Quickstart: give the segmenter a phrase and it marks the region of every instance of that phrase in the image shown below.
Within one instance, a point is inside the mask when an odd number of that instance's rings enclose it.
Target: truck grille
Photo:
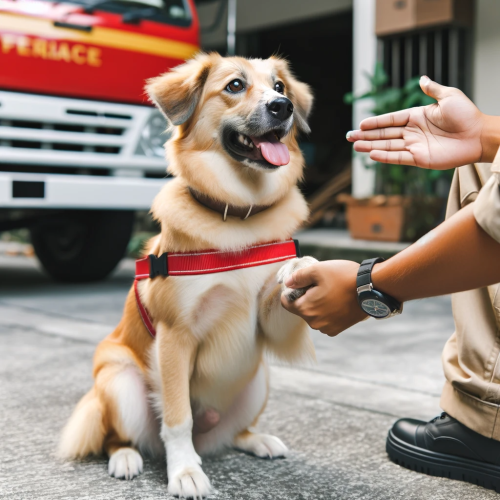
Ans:
[[[120,154],[120,148],[113,146],[84,146],[80,144],[65,143],[47,142],[28,141],[16,140],[0,140],[0,146],[6,147],[26,149],[39,149],[61,151],[86,152],[91,152],[107,154]]]
[[[126,175],[125,170],[129,169],[135,172],[149,170],[164,173],[165,169],[164,159],[158,157],[150,158],[138,151],[141,135],[153,111],[152,107],[85,100],[2,91],[0,89],[0,165],[33,165],[64,168],[107,169],[112,172],[120,171],[120,175]]]
[[[125,130],[124,128],[112,127],[91,127],[78,124],[64,123],[50,123],[38,121],[5,120],[0,118],[0,127],[8,127],[41,130],[39,129],[85,133],[93,133],[107,135],[122,135]]]
[[[37,121],[0,119],[0,146],[5,147],[25,149],[41,149],[45,150],[99,153],[110,155],[118,155],[121,150],[121,146],[102,144],[92,144],[92,136],[99,136],[103,138],[111,136],[121,136],[126,132],[126,128],[117,126],[87,125],[69,122],[65,123],[54,121]],[[19,134],[19,138],[15,137],[15,129],[20,129],[24,131],[53,131],[62,133],[59,140],[49,133],[45,138],[41,135],[40,140],[24,140],[23,134]],[[79,114],[83,116],[99,116],[97,112],[92,113],[83,111],[79,113],[77,110],[66,110],[67,114],[74,115]],[[114,119],[124,119],[129,120],[131,116],[115,115],[103,117]],[[2,137],[2,128],[9,129],[13,132],[8,134],[10,138]],[[81,134],[83,139],[90,138],[90,141],[70,140],[75,138],[75,134]]]

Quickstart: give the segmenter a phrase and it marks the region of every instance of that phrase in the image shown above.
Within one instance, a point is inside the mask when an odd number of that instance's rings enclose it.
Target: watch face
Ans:
[[[380,318],[386,317],[386,316],[390,315],[391,311],[389,307],[381,301],[374,299],[366,299],[361,304],[362,309],[369,315],[373,317]]]

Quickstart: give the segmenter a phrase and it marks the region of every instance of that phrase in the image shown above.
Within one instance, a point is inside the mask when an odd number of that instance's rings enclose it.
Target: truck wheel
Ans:
[[[128,211],[67,211],[62,214],[48,218],[30,229],[31,239],[36,255],[49,275],[57,281],[66,282],[87,282],[100,280],[109,275],[123,257],[132,233],[134,218],[134,212]]]

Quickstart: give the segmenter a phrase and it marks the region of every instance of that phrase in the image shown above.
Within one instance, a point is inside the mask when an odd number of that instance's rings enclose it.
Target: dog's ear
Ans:
[[[280,75],[283,77],[286,88],[286,93],[294,105],[294,111],[295,121],[299,129],[306,133],[310,133],[310,128],[308,124],[308,118],[312,109],[314,99],[310,86],[297,80],[290,69],[288,62],[285,60],[274,56],[270,58],[274,61]]]
[[[296,112],[297,125],[304,133],[310,133],[310,128],[308,124],[308,120],[313,104],[313,95],[310,86],[304,83],[299,81],[292,77],[291,82],[289,80],[289,89],[291,84],[291,93],[290,98],[294,104]]]
[[[192,116],[200,97],[202,90],[207,79],[213,62],[211,55],[202,53],[185,63],[174,68],[170,71],[159,76],[148,80],[145,89],[150,99],[159,109],[173,125],[180,125],[184,123]]]

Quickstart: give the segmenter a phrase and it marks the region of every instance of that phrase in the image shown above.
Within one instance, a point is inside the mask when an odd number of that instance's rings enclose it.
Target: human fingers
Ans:
[[[408,109],[403,110],[378,116],[374,117],[367,118],[360,123],[360,129],[364,131],[369,130],[385,128],[392,127],[399,127],[404,126],[408,123],[410,116],[410,110]]]
[[[311,303],[311,299],[314,299],[314,297],[317,287],[311,287],[306,291],[304,295],[295,300],[291,301],[287,298],[287,296],[285,292],[282,293],[281,298],[281,303],[284,308],[290,312],[301,317],[307,321],[310,315]]]
[[[330,337],[334,337],[338,335],[343,331],[337,327],[327,326],[326,326],[319,329],[320,332]]]
[[[372,150],[370,153],[370,158],[376,162],[392,164],[397,164],[413,166],[417,166],[417,165],[413,156],[410,152],[406,151],[397,151],[391,152],[380,150]]]
[[[354,150],[358,152],[370,152],[374,150],[389,151],[401,151],[405,150],[405,141],[402,139],[393,139],[395,140],[363,141],[357,141],[354,145]]]
[[[316,285],[317,275],[316,265],[312,265],[305,268],[300,269],[296,271],[290,276],[289,276],[285,282],[285,285],[290,288],[302,288],[313,285]]]
[[[297,301],[289,301],[285,293],[281,293],[281,301],[282,307],[293,314],[297,315],[302,317],[301,311],[297,306]]]
[[[387,128],[377,129],[365,131],[360,130],[356,130],[350,131],[346,134],[346,138],[349,142],[353,142],[361,140],[366,141],[371,141],[383,139],[383,140],[390,139],[398,139],[403,137],[403,127],[389,127]]]
[[[448,87],[431,80],[430,78],[425,75],[420,78],[420,85],[423,92],[427,95],[439,101],[444,98],[461,91],[453,87]]]

